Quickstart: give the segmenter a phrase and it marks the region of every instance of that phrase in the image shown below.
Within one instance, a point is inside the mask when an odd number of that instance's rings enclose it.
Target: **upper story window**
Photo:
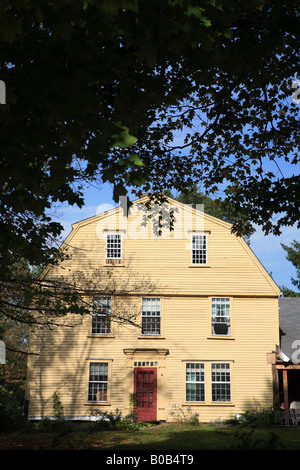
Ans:
[[[122,258],[122,235],[119,233],[110,233],[106,235],[106,260],[121,260]]]
[[[192,234],[192,264],[206,264],[207,262],[207,235],[205,234]]]
[[[212,335],[223,335],[227,336],[230,335],[230,298],[212,298],[211,304],[212,326]]]
[[[161,303],[159,298],[142,298],[142,335],[161,335]]]
[[[94,299],[93,304],[92,327],[92,334],[111,334],[111,297],[98,297]]]

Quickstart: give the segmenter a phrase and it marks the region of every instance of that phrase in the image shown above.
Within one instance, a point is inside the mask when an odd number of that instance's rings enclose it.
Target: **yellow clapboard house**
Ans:
[[[127,213],[126,198],[119,207],[74,224],[71,232],[61,248],[68,256],[59,265],[45,270],[43,277],[81,283],[90,312],[72,326],[32,331],[30,345],[40,353],[29,357],[27,379],[28,418],[35,419],[53,416],[53,393],[57,393],[63,405],[65,416],[71,419],[88,419],[99,410],[113,413],[119,410],[124,416],[130,412],[134,396],[138,420],[173,421],[178,413],[197,413],[201,422],[229,419],[250,409],[273,405],[272,367],[268,359],[279,343],[278,304],[279,289],[243,239],[232,234],[231,225],[169,198],[162,206],[153,203],[147,206],[150,199],[146,196],[134,202]]]

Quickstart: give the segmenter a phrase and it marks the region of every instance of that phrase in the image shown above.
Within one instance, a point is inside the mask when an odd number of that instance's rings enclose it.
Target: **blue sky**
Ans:
[[[291,277],[296,277],[296,272],[291,263],[286,260],[286,254],[280,244],[290,245],[293,240],[300,240],[300,230],[293,227],[288,227],[283,230],[282,236],[265,236],[259,228],[255,234],[251,237],[250,244],[252,250],[268,272],[271,273],[274,280],[279,286],[284,285],[293,289],[291,281]],[[110,209],[116,205],[113,200],[112,193],[112,189],[109,184],[105,184],[99,189],[92,187],[87,188],[85,192],[85,203],[84,207],[80,209],[75,206],[60,207],[56,210],[54,218],[60,221],[64,228],[63,239],[71,232],[73,223],[80,221],[93,216]]]

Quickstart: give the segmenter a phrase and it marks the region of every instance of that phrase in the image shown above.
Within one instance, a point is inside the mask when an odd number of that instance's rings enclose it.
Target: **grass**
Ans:
[[[34,430],[21,431],[9,434],[5,433],[0,436],[0,450],[86,450],[125,451],[129,450],[144,451],[154,451],[203,450],[300,450],[300,427],[287,427],[255,428],[226,425],[199,425],[195,426],[170,424],[162,424],[136,430],[131,429],[103,430],[98,430],[91,428],[69,428],[64,432],[41,432]]]

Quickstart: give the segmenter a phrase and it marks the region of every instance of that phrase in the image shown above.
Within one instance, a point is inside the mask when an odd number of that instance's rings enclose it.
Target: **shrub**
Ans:
[[[182,424],[191,425],[199,425],[199,414],[197,413],[193,413],[189,405],[186,409],[184,409],[180,406],[176,405],[173,405],[172,410],[170,413],[175,422]]]
[[[7,391],[4,387],[0,386],[0,432],[13,431],[19,429],[27,424],[24,414],[23,409],[23,403],[21,399],[17,395],[12,392]]]
[[[103,429],[111,427],[115,429],[119,428],[122,418],[122,414],[117,408],[115,413],[110,412],[106,412],[99,410],[94,410],[93,414],[92,415],[94,419],[95,420],[93,424],[95,429]]]
[[[140,422],[137,421],[134,413],[131,413],[123,417],[121,412],[117,408],[114,413],[112,412],[105,412],[100,410],[96,410],[91,414],[94,418],[93,426],[94,430],[113,429],[115,430],[124,429],[138,430],[142,428],[154,426],[152,423]]]
[[[125,418],[127,421],[128,422],[137,422],[137,416],[136,412],[137,404],[136,394],[134,393],[130,393],[130,409],[129,414],[126,415]]]
[[[251,430],[240,429],[234,433],[235,444],[232,446],[232,450],[276,450],[285,449],[279,438],[273,431],[269,432],[266,436],[256,435],[257,431]]]
[[[46,417],[41,420],[38,426],[38,430],[42,432],[57,432],[62,433],[70,431],[70,423],[67,422],[64,417],[64,409],[61,401],[57,392],[54,392],[53,396],[52,396],[54,416],[56,418],[52,419]]]
[[[267,408],[263,408],[260,410],[257,409],[253,410],[249,410],[244,413],[241,418],[240,422],[246,426],[257,427],[268,427],[277,425],[279,422],[279,411],[271,407]]]
[[[54,416],[58,419],[64,419],[64,409],[61,401],[57,393],[58,392],[54,392],[53,397],[53,404]]]

